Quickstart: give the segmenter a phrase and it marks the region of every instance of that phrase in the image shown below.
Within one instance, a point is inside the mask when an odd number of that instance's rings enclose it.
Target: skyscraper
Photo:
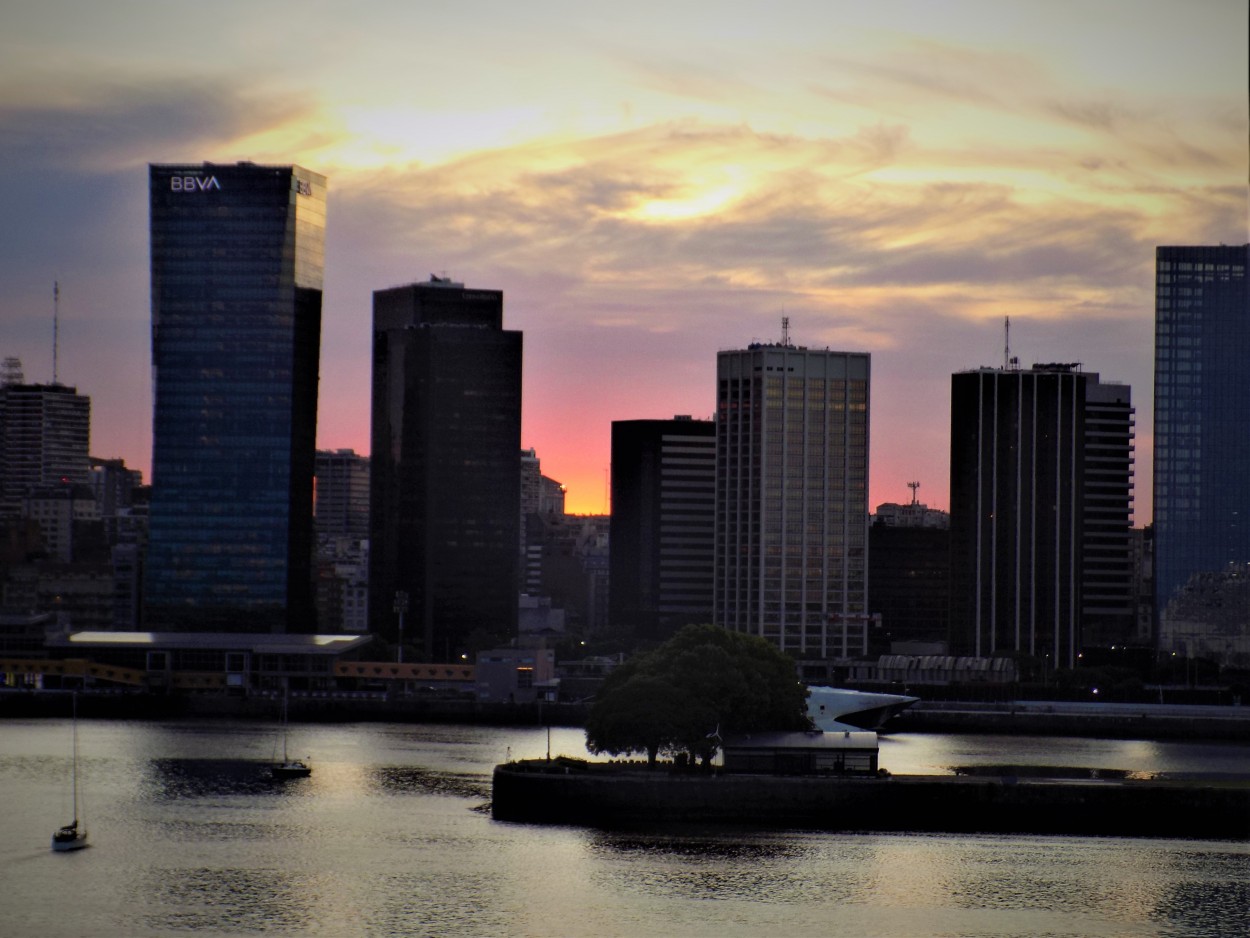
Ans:
[[[152,344],[155,394],[150,535],[145,587],[149,626],[158,629],[312,632],[313,486],[324,246],[326,179],[297,166],[203,164],[150,166]]]
[[[38,487],[55,484],[86,484],[88,476],[89,460],[90,398],[77,393],[76,388],[55,384],[34,384],[13,383],[0,385],[0,516],[20,514],[23,498]]]
[[[519,590],[520,492],[521,333],[502,329],[502,291],[467,289],[462,284],[434,276],[430,281],[374,292],[370,541],[371,545],[370,614],[373,632],[398,638],[400,605],[405,609],[405,641],[418,645],[424,660],[449,660],[515,636]]]
[[[343,537],[368,538],[369,492],[369,457],[357,455],[352,449],[339,449],[334,451],[317,451],[315,461],[316,498],[315,503],[316,530],[319,537]]]
[[[609,603],[611,627],[615,632],[663,642],[682,625],[712,621],[713,530],[716,454],[714,421],[694,420],[687,416],[664,420],[613,421],[611,431],[611,505]]]
[[[1227,643],[1214,633],[1227,630],[1213,621],[1209,630],[1198,624],[1189,639],[1177,637],[1168,623],[1170,602],[1180,600],[1194,576],[1209,578],[1250,562],[1250,486],[1247,482],[1250,452],[1250,285],[1246,275],[1250,254],[1250,245],[1222,246],[1167,246],[1156,248],[1155,412],[1154,417],[1154,561],[1156,610],[1166,649],[1185,641],[1188,654],[1203,649],[1218,655]],[[1244,611],[1239,626],[1243,645],[1247,640]]]
[[[761,636],[802,660],[824,661],[841,656],[844,630],[857,634],[867,613],[867,502],[870,356],[866,354],[802,348],[783,343],[718,353],[714,591],[714,622],[725,627]]]
[[[1131,497],[1131,409],[1127,385],[1100,384],[1098,374],[1081,372],[1077,364],[1039,364],[1028,370],[984,368],[952,375],[951,484],[951,636],[953,653],[980,656],[1023,653],[1050,667],[1074,667],[1088,630],[1131,635],[1134,622],[1129,524]]]

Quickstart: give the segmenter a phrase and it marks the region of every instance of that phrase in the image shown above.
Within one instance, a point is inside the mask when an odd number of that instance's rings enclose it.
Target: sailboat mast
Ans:
[[[76,828],[78,820],[78,787],[77,783],[78,775],[78,740],[76,710],[76,692],[72,692],[72,783],[73,823]]]

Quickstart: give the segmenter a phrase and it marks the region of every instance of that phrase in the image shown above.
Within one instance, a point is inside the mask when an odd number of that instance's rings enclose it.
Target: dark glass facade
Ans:
[[[145,588],[148,625],[156,629],[300,632],[314,631],[311,596],[313,486],[326,197],[325,178],[296,166],[204,164],[150,166],[152,344],[155,398],[150,533]]]
[[[516,635],[520,560],[520,452],[522,333],[502,329],[502,291],[471,289],[436,277],[432,281],[374,292],[370,510],[370,630],[393,640],[398,638],[397,592],[408,594],[404,638],[426,661],[449,661]]]
[[[1250,245],[1222,246],[1162,246],[1156,251],[1156,302],[1153,526],[1156,613],[1160,616],[1195,574],[1215,574],[1250,561],[1250,365],[1250,285],[1245,274],[1250,263]]]
[[[688,419],[613,421],[611,433],[610,623],[614,634],[657,641],[668,639],[683,624],[712,622],[712,577],[714,552],[715,424],[709,420]]]
[[[881,616],[881,629],[870,629],[871,650],[878,654],[889,654],[892,642],[948,643],[950,568],[950,530],[945,528],[905,527],[874,523],[869,530],[869,571],[870,593],[869,612]]]
[[[1098,374],[1080,372],[1076,364],[1052,364],[1025,370],[983,369],[955,374],[952,379],[951,475],[951,652],[974,656],[1027,655],[1048,667],[1074,667],[1083,645],[1091,639],[1132,634],[1134,624],[1130,541],[1132,409],[1127,385],[1100,384]]]
[[[1074,667],[1079,649],[1079,569],[1081,550],[1083,463],[1081,457],[1084,424],[1085,376],[1067,367],[1053,371],[984,369],[952,375],[951,484],[951,644],[953,654],[981,656],[1020,653],[1046,661],[1049,667]]]

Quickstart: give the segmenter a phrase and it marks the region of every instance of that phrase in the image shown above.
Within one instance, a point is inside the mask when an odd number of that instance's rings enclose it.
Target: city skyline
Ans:
[[[510,327],[527,334],[522,445],[536,448],[546,473],[567,485],[570,511],[605,512],[611,421],[712,415],[716,352],[778,338],[787,315],[795,344],[872,353],[875,372],[869,505],[908,501],[907,481],[920,480],[922,502],[947,507],[949,374],[1003,360],[1003,317],[1011,316],[1011,350],[1024,362],[1073,361],[1133,388],[1138,414],[1136,523],[1150,520],[1154,246],[1247,242],[1246,6],[1237,2],[990,5],[969,0],[952,7],[796,3],[734,11],[638,6],[576,21],[563,3],[417,10],[384,2],[353,10],[331,3],[300,17],[294,4],[222,4],[193,24],[142,1],[119,11],[72,2],[7,11],[0,43],[0,201],[10,222],[0,234],[4,355],[20,356],[29,382],[52,380],[52,281],[61,280],[59,380],[93,399],[93,456],[123,458],[150,478],[151,431],[145,169],[149,162],[250,161],[304,166],[330,179],[318,448],[368,451],[371,293],[437,273],[504,291]],[[476,55],[471,75],[460,64],[470,47]]]

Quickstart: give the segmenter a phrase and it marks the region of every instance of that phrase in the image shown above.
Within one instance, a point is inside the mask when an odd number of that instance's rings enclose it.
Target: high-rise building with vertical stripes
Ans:
[[[1101,636],[1131,636],[1135,625],[1129,528],[1132,488],[1132,409],[1127,385],[1100,383],[1098,374],[1082,372],[1077,363],[1054,363],[1021,368],[983,368],[952,375],[950,494],[951,522],[951,644],[953,653],[983,657],[1007,655],[1035,658],[1038,667],[1074,667],[1084,644]]]
[[[745,349],[719,352],[717,365],[715,543],[713,596],[714,622],[725,627],[761,636],[802,661],[824,662],[844,656],[848,638],[860,635],[867,615],[867,551],[870,358],[869,354],[797,347],[785,340],[778,344],[754,344]]]

